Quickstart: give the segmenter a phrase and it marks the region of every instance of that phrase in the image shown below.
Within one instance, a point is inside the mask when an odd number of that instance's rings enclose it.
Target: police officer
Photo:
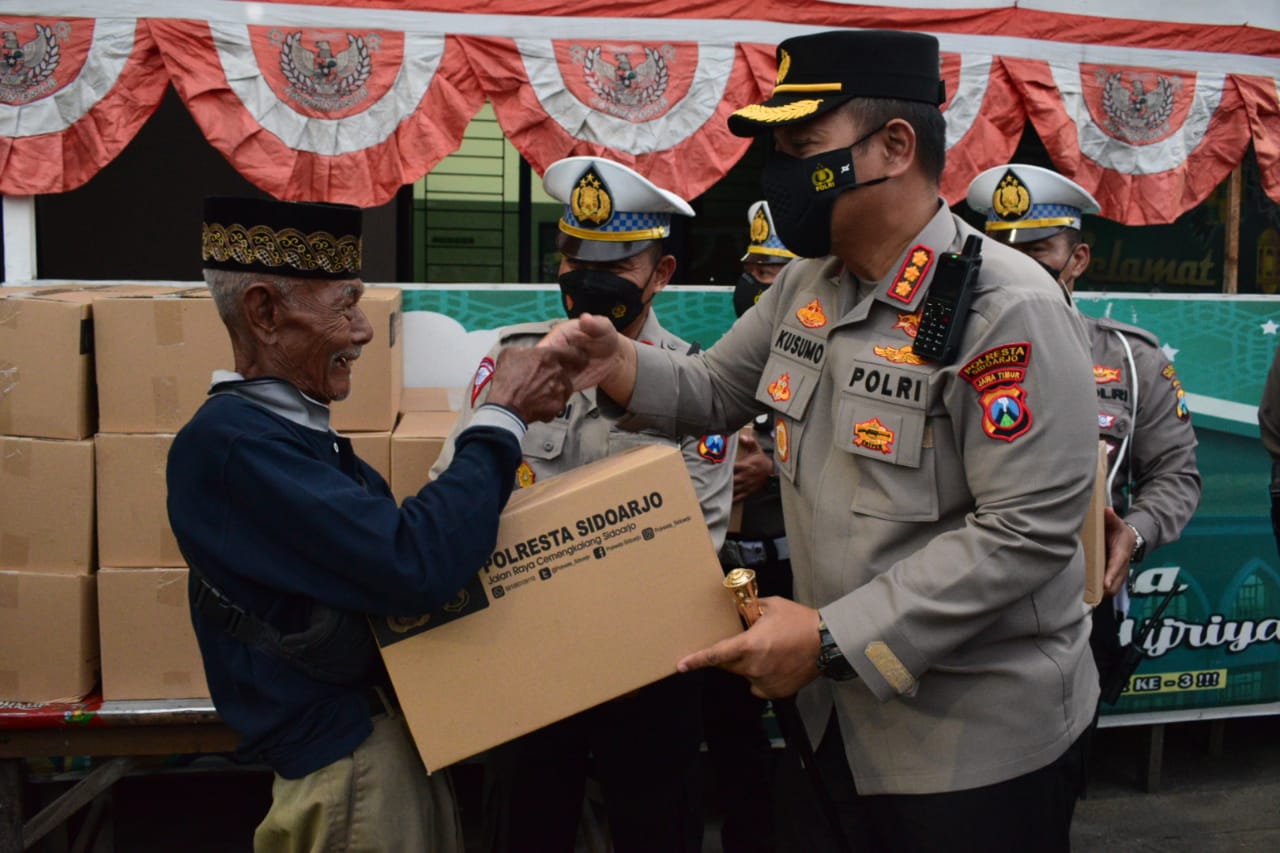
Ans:
[[[1083,744],[1099,695],[1083,599],[1084,558],[1078,534],[1089,501],[1096,464],[1096,420],[1087,344],[1081,323],[1049,276],[1027,257],[987,239],[951,214],[937,192],[946,148],[937,40],[920,32],[834,31],[786,39],[777,48],[778,79],[770,99],[735,112],[729,129],[743,135],[771,133],[776,147],[766,164],[762,184],[782,241],[800,256],[710,350],[692,358],[635,346],[595,316],[556,329],[547,342],[574,341],[593,356],[574,384],[592,383],[630,411],[623,426],[658,425],[670,430],[719,429],[748,419],[762,403],[772,410],[796,600],[769,597],[752,628],[681,660],[679,670],[716,665],[747,676],[757,695],[796,697],[824,784],[855,850],[1068,850],[1070,818],[1082,774]],[[821,817],[802,814],[812,795],[782,812],[783,849],[831,849]],[[981,268],[966,288],[964,246],[980,248]],[[956,351],[931,354],[953,328]],[[933,291],[968,296],[948,306]]]
[[[705,739],[721,816],[721,845],[726,852],[775,850],[773,811],[770,798],[774,763],[770,738],[763,721],[767,702],[751,694],[747,681],[721,670],[707,671],[704,701]],[[785,533],[778,475],[775,470],[771,416],[763,411],[740,434],[734,462],[734,502],[742,514],[736,530],[730,530],[719,554],[726,571],[739,567],[751,568],[756,574],[760,595],[791,597],[790,553]],[[743,271],[732,296],[738,317],[753,307],[787,262],[797,257],[778,238],[766,200],[753,203],[748,210],[749,245],[741,260]]]
[[[489,769],[496,778],[490,822],[497,850],[573,851],[589,768],[601,783],[614,848],[620,852],[700,850],[702,825],[693,784],[700,739],[700,679],[680,674],[535,732],[496,752]],[[557,244],[562,254],[559,279],[563,308],[570,318],[586,312],[605,316],[620,335],[656,351],[686,353],[692,346],[661,327],[651,302],[671,278],[677,261],[662,248],[673,214],[693,216],[687,202],[623,165],[599,157],[570,157],[551,164],[543,177],[546,191],[565,205]],[[734,436],[711,434],[673,440],[661,434],[623,431],[602,410],[593,388],[573,395],[556,420],[530,429],[523,443],[524,458],[516,477],[523,487],[640,444],[662,443],[682,449],[714,547],[722,545],[731,507]],[[507,349],[533,347],[557,321],[543,321],[505,328],[493,352],[483,360],[470,390],[470,402],[452,432],[458,435],[486,396],[492,363]],[[435,468],[449,464],[452,434]]]
[[[1110,601],[1095,609],[1090,644],[1104,684],[1112,677],[1127,678],[1128,673],[1117,670],[1121,656],[1116,610],[1126,609],[1126,582],[1131,564],[1140,563],[1149,551],[1178,538],[1198,505],[1202,485],[1196,463],[1196,440],[1182,384],[1154,334],[1107,317],[1095,318],[1081,314],[1091,343],[1092,372],[1097,394],[1097,428],[1106,446],[1110,506],[1105,511],[1106,567],[1103,586]],[[1089,268],[1090,250],[1081,233],[1082,215],[1099,212],[1098,203],[1083,187],[1051,170],[1022,163],[986,169],[972,181],[967,194],[968,206],[986,215],[985,232],[993,239],[1012,245],[1040,263],[1059,282],[1069,303],[1076,282]]]

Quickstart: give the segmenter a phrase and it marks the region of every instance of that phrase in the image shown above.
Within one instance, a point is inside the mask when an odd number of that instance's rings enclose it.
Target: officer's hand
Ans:
[[[737,502],[763,489],[773,472],[773,459],[762,450],[753,430],[747,429],[739,434],[738,449],[734,460],[733,477],[733,490],[732,501]]]
[[[760,600],[765,612],[750,629],[688,656],[677,662],[677,670],[683,672],[710,666],[716,666],[747,678],[751,683],[751,693],[762,698],[780,698],[793,695],[819,675],[816,662],[820,649],[818,626],[820,619],[818,611],[782,597],[768,597]]]
[[[1104,530],[1106,561],[1104,577],[1104,590],[1106,595],[1113,596],[1123,587],[1128,577],[1130,566],[1130,560],[1136,540],[1133,532],[1111,507],[1104,507]]]
[[[629,400],[634,382],[634,350],[629,339],[623,337],[608,319],[583,313],[579,318],[558,324],[540,341],[538,346],[571,346],[585,354],[587,361],[584,367],[575,372],[573,379],[575,391],[600,386],[616,401],[624,405]]]
[[[576,348],[564,346],[547,346],[530,348],[508,348],[499,354],[486,401],[507,406],[515,411],[527,422],[552,420],[562,411],[573,392],[573,377],[587,362],[586,356]]]

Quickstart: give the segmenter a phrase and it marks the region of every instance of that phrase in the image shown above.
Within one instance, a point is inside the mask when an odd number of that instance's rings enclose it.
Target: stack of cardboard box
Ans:
[[[0,701],[46,702],[83,696],[93,688],[101,669],[103,698],[109,700],[207,697],[208,693],[187,607],[187,568],[167,521],[165,468],[173,437],[204,401],[214,369],[234,367],[228,336],[205,287],[131,286],[0,288]],[[376,332],[354,368],[352,397],[333,406],[332,426],[352,439],[358,454],[391,480],[390,436],[397,420],[403,382],[400,290],[370,287],[361,303]]]

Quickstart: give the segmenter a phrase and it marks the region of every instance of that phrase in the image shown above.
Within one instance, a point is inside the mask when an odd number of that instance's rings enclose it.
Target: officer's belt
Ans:
[[[719,555],[722,564],[731,567],[753,568],[772,562],[790,559],[790,551],[787,537],[780,537],[775,539],[757,540],[742,540],[726,539],[720,550]]]

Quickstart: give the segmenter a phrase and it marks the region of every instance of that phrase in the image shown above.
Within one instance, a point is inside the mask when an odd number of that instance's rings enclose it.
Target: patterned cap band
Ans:
[[[212,197],[205,199],[201,238],[201,257],[205,268],[311,278],[339,279],[360,277],[362,246],[362,210],[354,206],[317,203],[285,202],[272,199]]]
[[[601,226],[585,227],[573,214],[571,205],[566,205],[564,214],[559,223],[559,230],[574,237],[588,240],[613,242],[661,239],[670,235],[670,214],[664,213],[614,211],[610,219]]]
[[[1060,204],[1032,204],[1023,217],[1010,221],[1002,220],[994,210],[988,210],[985,228],[987,232],[1021,229],[1057,227],[1070,227],[1078,230],[1082,229],[1081,210],[1076,207]]]

